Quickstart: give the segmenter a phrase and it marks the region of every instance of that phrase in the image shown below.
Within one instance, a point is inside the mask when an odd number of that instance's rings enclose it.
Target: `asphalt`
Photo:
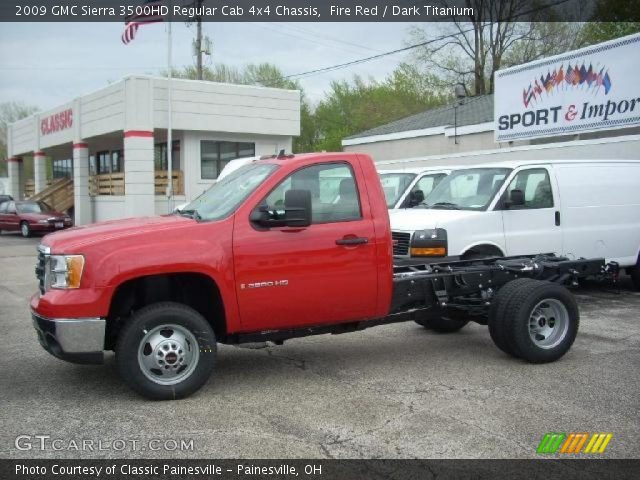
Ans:
[[[4,233],[0,237],[0,323],[3,332],[0,351],[0,458],[121,458],[154,458],[534,458],[539,440],[548,432],[611,432],[613,436],[603,458],[638,458],[640,454],[639,394],[640,340],[640,294],[634,291],[628,278],[622,278],[619,292],[606,285],[591,284],[576,290],[582,317],[579,335],[571,351],[557,363],[533,366],[507,356],[492,344],[486,327],[472,324],[455,334],[439,335],[411,323],[383,326],[356,333],[291,340],[281,346],[253,349],[220,346],[217,368],[209,383],[189,399],[171,402],[149,402],[131,392],[118,378],[112,354],[102,366],[73,365],[53,358],[40,347],[30,321],[28,299],[37,288],[34,274],[35,248],[39,240]],[[84,440],[93,442],[93,449],[75,450]],[[44,451],[35,436],[47,436]],[[182,440],[188,450],[176,448]]]

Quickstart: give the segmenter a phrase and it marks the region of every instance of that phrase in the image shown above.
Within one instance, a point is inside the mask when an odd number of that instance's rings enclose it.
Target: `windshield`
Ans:
[[[383,173],[379,174],[388,208],[393,208],[416,176],[416,173]]]
[[[18,213],[38,213],[51,212],[52,208],[47,205],[46,203],[42,202],[24,202],[16,203],[16,209]]]
[[[440,183],[424,200],[425,208],[431,208],[473,210],[485,210],[511,170],[506,168],[475,168],[456,171],[444,179]]]
[[[207,220],[217,220],[225,218],[234,212],[238,207],[278,166],[273,164],[252,164],[241,167],[218,182],[182,209],[180,213],[193,216],[198,219]]]

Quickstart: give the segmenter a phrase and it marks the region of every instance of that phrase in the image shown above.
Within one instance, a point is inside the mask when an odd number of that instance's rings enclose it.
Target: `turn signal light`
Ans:
[[[410,252],[411,256],[417,257],[434,256],[442,257],[446,256],[446,251],[445,247],[435,247],[425,248],[411,247]]]

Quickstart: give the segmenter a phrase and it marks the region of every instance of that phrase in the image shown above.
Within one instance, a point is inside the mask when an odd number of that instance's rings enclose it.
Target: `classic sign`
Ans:
[[[72,127],[73,123],[73,109],[68,109],[61,112],[54,114],[42,119],[40,127],[42,135],[46,135],[61,131]]]
[[[640,87],[636,79],[640,76],[640,33],[576,51],[499,71],[495,75],[496,84],[494,104],[495,140],[499,142],[582,133],[603,129],[630,127],[640,124]]]

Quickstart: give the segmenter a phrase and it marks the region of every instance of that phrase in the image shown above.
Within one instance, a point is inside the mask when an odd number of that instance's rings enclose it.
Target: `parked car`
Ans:
[[[458,169],[443,180],[425,199],[426,207],[389,213],[395,245],[393,254],[402,258],[433,258],[439,261],[448,257],[468,259],[486,256],[508,256],[551,252],[572,258],[586,258],[601,257],[627,268],[640,289],[640,161],[634,160],[574,160],[551,160],[547,161],[514,161]]]
[[[33,233],[46,233],[64,229],[73,226],[73,221],[67,214],[56,211],[42,201],[12,201],[14,200],[0,204],[0,230],[9,231],[20,231],[23,237],[28,237]]]
[[[11,195],[1,194],[0,195],[0,205],[5,202],[14,200],[13,199],[13,197]]]
[[[434,168],[413,168],[393,170],[380,170],[379,174],[389,209],[395,209],[412,208],[421,204],[424,200],[439,183],[445,177],[451,172],[451,168],[432,167]]]
[[[472,320],[487,325],[497,347],[530,363],[554,362],[568,351],[578,331],[578,306],[563,284],[576,282],[580,276],[608,272],[602,259],[573,261],[556,258],[527,258],[406,268],[394,266],[387,205],[375,165],[368,155],[342,152],[270,157],[242,166],[190,203],[180,214],[105,222],[46,236],[40,244],[36,272],[40,289],[31,299],[32,320],[42,347],[57,358],[78,363],[102,363],[105,350],[115,350],[115,363],[123,380],[134,390],[151,399],[175,399],[187,396],[202,386],[214,370],[217,343],[236,344],[270,341],[280,345],[285,340],[308,335],[351,332],[386,323],[413,321],[443,333],[457,331]],[[537,318],[555,317],[546,328],[529,321],[534,313]]]

